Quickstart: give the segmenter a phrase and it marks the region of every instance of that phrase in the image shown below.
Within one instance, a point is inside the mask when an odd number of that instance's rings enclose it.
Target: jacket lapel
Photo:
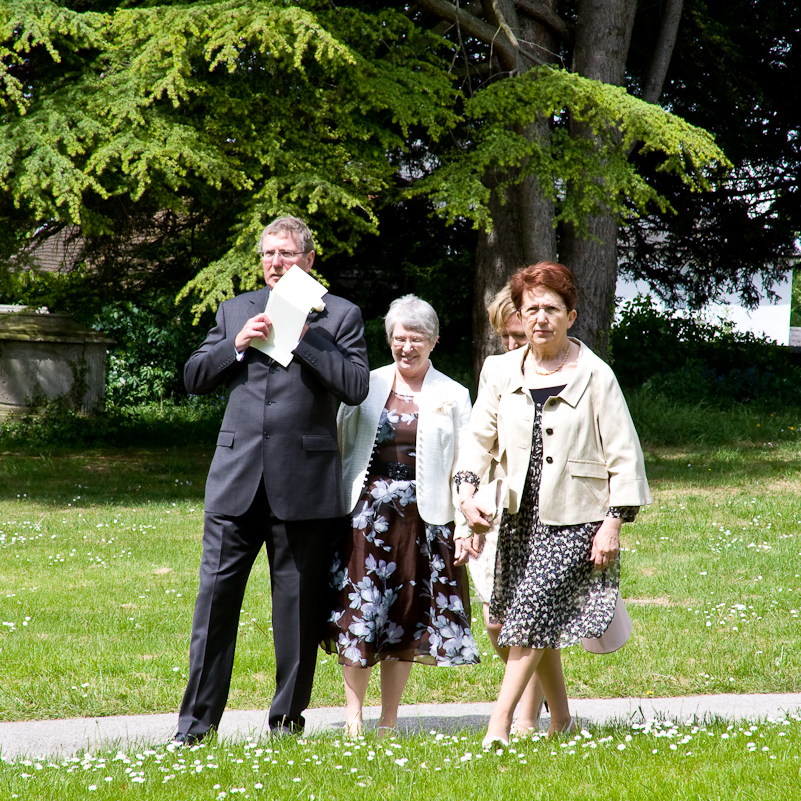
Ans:
[[[367,397],[360,407],[360,411],[358,428],[356,433],[357,441],[354,446],[354,451],[364,455],[366,465],[369,460],[375,441],[381,414],[390,391],[392,384],[392,378],[394,371],[394,364],[372,371],[370,375],[370,385]]]
[[[246,321],[257,314],[264,312],[267,300],[270,290],[266,286],[261,289],[254,292],[238,296],[233,301],[241,301],[230,307],[234,326],[235,326],[237,331],[241,330]]]
[[[577,405],[588,386],[592,373],[592,369],[587,358],[582,358],[585,354],[587,349],[585,345],[579,341],[571,338],[571,341],[576,342],[580,348],[579,356],[576,368],[570,380],[565,388],[560,394],[560,398],[573,407]]]

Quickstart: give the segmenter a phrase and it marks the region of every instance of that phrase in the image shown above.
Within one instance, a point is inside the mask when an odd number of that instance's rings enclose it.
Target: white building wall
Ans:
[[[733,323],[738,331],[750,331],[759,336],[763,336],[775,341],[779,344],[801,346],[801,328],[790,329],[790,309],[792,272],[788,272],[784,281],[773,287],[779,298],[774,304],[763,299],[757,309],[748,310],[739,304],[736,296],[727,296],[722,302],[707,305],[701,312],[706,319],[713,320],[721,317]],[[648,294],[649,288],[645,282],[631,282],[619,277],[616,292],[617,297],[626,300],[633,299],[638,294]]]

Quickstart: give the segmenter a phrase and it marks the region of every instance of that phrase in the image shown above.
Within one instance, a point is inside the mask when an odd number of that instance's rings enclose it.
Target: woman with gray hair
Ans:
[[[380,662],[382,708],[378,734],[397,728],[398,707],[413,664],[458,665],[478,663],[478,652],[470,627],[468,582],[464,566],[455,566],[453,537],[455,498],[451,484],[462,434],[467,426],[471,407],[468,390],[436,370],[428,359],[440,336],[437,316],[431,305],[411,294],[393,301],[384,320],[394,363],[371,372],[369,395],[360,406],[340,406],[338,421],[344,485],[352,522],[350,534],[337,547],[330,577],[334,595],[329,624],[322,646],[328,653],[336,654],[343,669],[346,699],[346,734],[356,737],[363,732],[362,709],[373,665]]]

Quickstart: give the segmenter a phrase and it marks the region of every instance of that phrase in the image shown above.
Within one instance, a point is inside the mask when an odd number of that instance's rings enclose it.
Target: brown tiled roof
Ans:
[[[77,234],[78,229],[72,225],[61,229],[57,233],[36,242],[26,255],[24,260],[26,264],[48,272],[69,272],[81,258],[82,246],[82,240]]]
[[[74,225],[68,225],[58,228],[54,225],[40,229],[32,238],[29,247],[12,260],[25,268],[31,268],[51,272],[68,272],[74,269],[79,262],[86,261],[87,267],[92,267],[92,260],[85,257],[84,249],[85,242],[80,233],[80,229]],[[154,241],[163,235],[162,224],[168,217],[167,212],[159,212],[155,216],[149,229],[145,231],[138,231],[119,247],[118,253],[135,257],[138,246]]]

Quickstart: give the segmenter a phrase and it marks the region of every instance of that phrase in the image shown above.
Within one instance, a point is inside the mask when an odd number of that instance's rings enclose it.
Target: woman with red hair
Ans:
[[[542,262],[518,271],[510,281],[512,299],[525,329],[528,346],[487,360],[456,475],[460,506],[473,537],[457,541],[457,558],[465,551],[478,554],[495,510],[473,497],[487,468],[496,460],[504,489],[490,615],[502,624],[497,644],[510,648],[498,701],[493,709],[484,746],[508,745],[515,708],[535,669],[551,711],[549,734],[573,730],[561,665],[561,649],[604,633],[613,618],[618,593],[620,532],[623,522],[633,521],[640,506],[651,502],[639,441],[619,385],[610,367],[568,332],[576,318],[577,289],[573,276],[563,264]]]

